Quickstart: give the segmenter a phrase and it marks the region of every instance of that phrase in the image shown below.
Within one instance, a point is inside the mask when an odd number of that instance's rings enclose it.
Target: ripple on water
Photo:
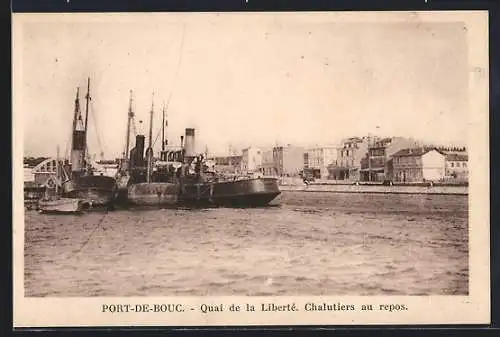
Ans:
[[[90,213],[79,217],[49,217],[32,212],[26,218],[25,251],[25,288],[27,296],[146,296],[151,294],[172,295],[294,295],[468,294],[468,198],[459,196],[424,196],[343,194],[289,192],[280,196],[281,206],[261,209],[160,210],[140,211],[115,211],[106,215]]]

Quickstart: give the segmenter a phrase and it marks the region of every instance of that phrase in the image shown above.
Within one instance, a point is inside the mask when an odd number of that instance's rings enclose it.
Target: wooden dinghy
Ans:
[[[91,209],[91,202],[82,199],[72,198],[67,198],[57,197],[59,198],[45,199],[40,199],[38,206],[40,213],[50,213],[71,214],[75,214],[82,213],[87,210]]]

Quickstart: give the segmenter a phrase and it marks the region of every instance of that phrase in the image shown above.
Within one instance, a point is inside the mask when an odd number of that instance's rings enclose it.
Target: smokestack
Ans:
[[[185,155],[188,157],[192,157],[196,156],[195,149],[195,129],[193,128],[186,128],[185,131]]]
[[[73,130],[73,142],[72,146],[71,157],[72,171],[77,172],[83,169],[84,165],[83,161],[84,159],[85,143],[85,131],[77,130]]]
[[[181,135],[180,137],[181,141],[181,147],[183,150],[184,144],[184,136]]]
[[[135,155],[135,165],[139,166],[143,166],[144,162],[144,152],[145,140],[145,136],[143,135],[138,135],[136,136]]]

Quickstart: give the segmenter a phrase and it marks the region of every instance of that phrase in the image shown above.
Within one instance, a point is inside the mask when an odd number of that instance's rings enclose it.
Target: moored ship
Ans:
[[[217,206],[234,207],[255,207],[267,205],[278,196],[282,192],[280,192],[277,179],[273,178],[242,178],[238,180],[217,182],[213,183],[213,191],[211,197],[211,203]]]
[[[128,157],[124,158],[122,162],[117,180],[118,186],[118,201],[122,204],[130,206],[173,206],[177,205],[179,190],[179,183],[169,180],[167,176],[158,178],[156,173],[155,158],[153,157],[152,128],[154,109],[153,103],[150,112],[149,141],[148,147],[145,152],[145,135],[136,135],[135,146],[129,152],[130,132],[131,125],[133,124],[135,115],[132,108],[132,92],[131,90],[129,107],[126,140],[126,153]]]
[[[87,85],[85,121],[83,121],[79,101],[79,89],[77,89],[75,104],[72,133],[71,148],[71,163],[67,162],[64,164],[71,173],[70,179],[62,183],[62,196],[68,198],[86,199],[94,207],[100,208],[101,207],[109,208],[113,206],[116,190],[116,180],[112,177],[101,175],[94,175],[91,166],[86,159],[87,149],[87,137],[90,94],[90,79],[88,79]]]
[[[217,173],[215,169],[211,169],[203,156],[195,154],[195,129],[187,128],[185,131],[185,137],[186,141],[183,147],[184,165],[193,170],[187,169],[182,172],[180,203],[188,205],[209,205],[217,207],[255,207],[267,205],[281,193],[279,189],[278,180],[274,178],[250,177],[234,177],[230,178]]]
[[[177,154],[181,156],[182,166],[177,169],[176,177],[178,177],[179,189],[179,195],[178,199],[179,205],[187,206],[218,207],[255,207],[264,206],[268,204],[277,197],[280,193],[278,182],[277,178],[247,177],[230,178],[219,174],[208,164],[203,155],[196,155],[194,150],[195,146],[195,129],[187,128],[185,132],[185,144],[181,141],[182,150]]]
[[[154,109],[154,103],[151,108],[148,146],[145,151],[145,135],[136,135],[135,146],[129,151],[130,128],[134,120],[134,114],[132,110],[132,92],[131,94],[127,126],[126,151],[127,157],[123,159],[118,178],[119,198],[124,204],[131,206],[162,206],[205,207],[254,207],[267,205],[280,194],[278,179],[274,178],[260,178],[250,177],[228,178],[212,170],[203,155],[197,154],[195,150],[195,128],[185,128],[185,135],[181,136],[181,144],[179,148],[167,147],[168,142],[165,138],[165,127],[167,123],[163,108],[162,139],[162,148],[159,158],[153,157],[152,128]]]
[[[112,207],[116,192],[116,182],[113,177],[97,175],[81,175],[83,176],[78,176],[63,185],[66,189],[63,195],[69,198],[79,198],[87,200],[95,207]]]

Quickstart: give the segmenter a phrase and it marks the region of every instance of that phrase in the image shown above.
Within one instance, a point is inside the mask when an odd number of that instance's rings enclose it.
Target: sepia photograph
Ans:
[[[21,325],[129,324],[142,325],[280,324],[449,323],[489,323],[489,180],[487,12],[257,13],[13,14],[14,167],[14,270],[15,320]],[[75,308],[72,313],[64,313],[63,302]]]

